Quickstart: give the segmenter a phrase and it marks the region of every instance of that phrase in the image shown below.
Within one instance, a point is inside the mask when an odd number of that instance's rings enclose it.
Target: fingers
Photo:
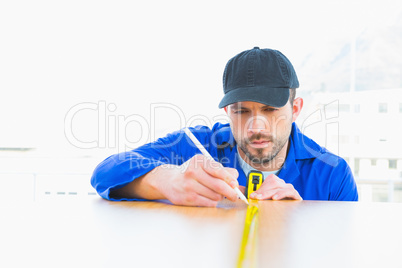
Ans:
[[[220,163],[210,159],[202,155],[197,155],[194,157],[195,165],[200,164],[200,165],[206,173],[213,177],[218,178],[224,181],[228,184],[233,188],[239,186],[237,179],[239,175],[236,169],[232,168],[226,168]]]
[[[278,188],[270,190],[264,191],[261,193],[253,192],[255,193],[250,194],[250,199],[265,200],[269,199],[276,200],[290,199],[295,200],[302,200],[302,199],[296,190],[290,185],[291,186],[287,186],[284,188]]]
[[[239,175],[237,170],[233,168],[229,168],[223,167],[221,163],[217,162],[206,157],[202,155],[197,155],[193,157],[192,162],[187,170],[188,175],[196,180],[203,185],[216,192],[226,197],[232,201],[236,201],[237,197],[236,193],[232,188],[239,186],[237,179],[238,175]]]
[[[239,186],[238,183],[237,179],[239,175],[238,171],[236,170],[238,169],[226,167],[224,169],[229,173],[237,184],[237,186]]]
[[[264,180],[263,185],[268,186],[271,188],[278,188],[282,187],[286,185],[286,182],[284,180],[273,174],[272,174],[268,176],[266,176],[268,177]]]
[[[298,192],[294,189],[290,190],[286,189],[282,189],[273,194],[272,199],[273,200],[280,200],[287,199],[298,200],[302,200],[302,199]]]
[[[287,183],[283,180],[272,174],[272,175],[268,176],[258,190],[250,194],[250,198],[254,199],[263,200],[269,199],[276,200],[289,199],[298,200],[302,200],[302,199],[298,192],[294,189],[293,184]]]
[[[188,182],[184,189],[186,192],[190,192],[194,191],[195,193],[213,201],[221,201],[223,198],[224,197],[220,194],[203,185],[203,184],[195,180],[188,180]]]
[[[244,194],[245,194],[245,186],[239,186],[239,190]]]
[[[172,183],[168,184],[169,190],[166,191],[166,198],[176,205],[191,206],[200,206],[215,207],[219,201],[224,197],[219,194],[204,186],[197,181],[193,179],[187,177],[181,172]]]
[[[198,172],[196,176],[194,177],[198,183],[199,183],[214,192],[221,195],[226,197],[230,200],[232,201],[236,201],[237,200],[237,196],[235,191],[224,181],[216,178],[207,173]]]
[[[275,175],[271,174],[271,175],[267,176],[261,186],[258,190],[250,194],[250,198],[263,199],[271,199],[274,193],[279,189],[281,189],[287,187],[287,186],[286,182]]]
[[[177,205],[192,206],[212,207],[216,207],[218,203],[218,201],[209,199],[210,198],[205,197],[194,192],[191,192],[186,195],[184,199],[180,200],[180,202],[172,202]]]
[[[238,174],[237,170],[229,168],[224,168],[221,164],[202,155],[197,155],[182,165],[182,172],[175,186],[175,192],[180,194],[171,197],[177,204],[188,205],[204,206],[206,203],[205,199],[212,201],[208,202],[209,206],[221,200],[225,197],[232,201],[236,201],[237,197],[236,193],[228,183],[238,186],[237,179]]]

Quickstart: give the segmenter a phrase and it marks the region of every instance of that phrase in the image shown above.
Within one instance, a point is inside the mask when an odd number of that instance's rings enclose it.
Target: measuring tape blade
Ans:
[[[245,223],[243,233],[242,241],[240,249],[238,261],[237,266],[238,268],[249,267],[255,267],[255,260],[256,256],[255,255],[256,249],[255,251],[256,244],[255,240],[256,236],[258,217],[258,210],[257,201],[252,201],[247,209]]]

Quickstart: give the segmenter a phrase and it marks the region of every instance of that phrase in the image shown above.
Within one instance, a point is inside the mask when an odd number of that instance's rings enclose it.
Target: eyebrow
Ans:
[[[240,104],[233,104],[232,103],[231,108],[236,109],[250,109],[247,107],[245,107]],[[275,108],[278,108],[276,107],[271,106],[267,105],[263,105],[265,106],[260,107],[260,109]]]
[[[238,109],[245,108],[239,104],[233,104],[229,106],[231,107],[229,108]]]

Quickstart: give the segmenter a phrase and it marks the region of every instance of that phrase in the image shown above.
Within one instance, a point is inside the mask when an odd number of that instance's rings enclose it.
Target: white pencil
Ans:
[[[202,154],[210,159],[215,161],[211,155],[209,153],[199,141],[188,128],[184,128],[184,130],[187,135],[193,142],[196,146],[202,153]],[[240,199],[244,201],[248,206],[249,204],[246,198],[240,190],[236,187],[234,189]]]

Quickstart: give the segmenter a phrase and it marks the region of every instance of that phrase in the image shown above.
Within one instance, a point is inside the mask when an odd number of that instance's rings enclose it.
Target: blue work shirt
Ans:
[[[358,195],[356,184],[351,171],[345,160],[320,146],[301,132],[295,123],[293,123],[289,142],[288,153],[284,164],[277,176],[287,183],[291,183],[304,200],[323,200],[358,201]],[[181,165],[195,155],[201,153],[183,131],[179,130],[155,141],[144,145],[134,150],[113,155],[106,159],[97,166],[91,179],[91,183],[101,197],[110,200],[143,200],[141,199],[131,199],[115,197],[112,193],[114,189],[121,188],[137,178],[149,172],[158,166],[165,164]],[[236,168],[239,173],[238,181],[241,186],[246,186],[246,177],[238,161],[236,144],[229,124],[216,123],[212,129],[205,126],[198,126],[190,129],[200,142],[208,151],[212,157],[226,167]]]

